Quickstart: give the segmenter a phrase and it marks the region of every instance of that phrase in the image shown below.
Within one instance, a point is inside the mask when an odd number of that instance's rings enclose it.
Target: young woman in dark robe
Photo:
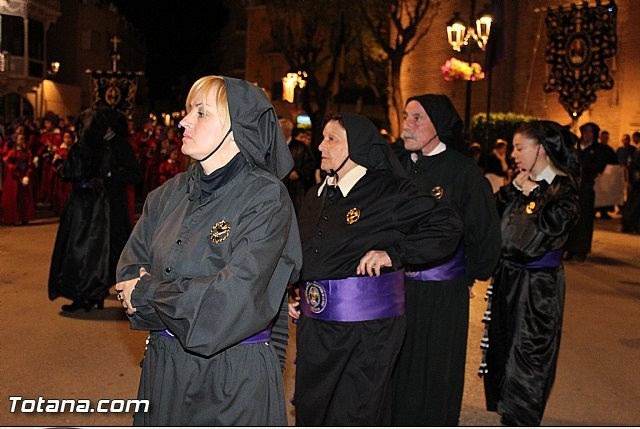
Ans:
[[[488,292],[489,302],[485,316],[486,330],[481,344],[484,350],[480,373],[484,378],[487,410],[499,412],[505,425],[531,426],[540,425],[555,375],[561,334],[565,289],[565,275],[562,263],[562,249],[579,216],[578,189],[577,176],[579,172],[578,158],[573,149],[575,136],[553,121],[532,121],[522,125],[515,131],[513,156],[519,172],[511,184],[503,186],[497,194],[497,205],[501,215],[502,253]]]
[[[280,179],[289,173],[293,163],[273,108],[262,90],[246,81],[218,76],[206,76],[195,82],[186,99],[186,115],[179,123],[184,129],[182,152],[196,160],[185,173],[179,173],[149,194],[142,213],[118,263],[116,290],[134,329],[151,331],[142,367],[138,398],[150,401],[149,410],[135,413],[134,424],[157,426],[287,426],[287,421],[282,373],[288,330],[285,295],[287,284],[297,280],[302,258],[295,214],[288,192]]]

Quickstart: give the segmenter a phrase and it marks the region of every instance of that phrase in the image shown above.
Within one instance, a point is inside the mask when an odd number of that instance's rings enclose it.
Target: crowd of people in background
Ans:
[[[60,216],[72,190],[72,183],[61,179],[60,173],[70,149],[78,140],[76,129],[77,118],[72,116],[59,116],[50,112],[41,119],[19,118],[4,126],[0,133],[0,191],[2,195],[0,210],[1,214],[0,221],[6,225],[25,225],[34,219],[36,208],[51,211],[55,216]],[[185,171],[190,161],[181,151],[182,139],[176,127],[162,125],[148,118],[139,130],[133,120],[128,120],[128,140],[143,173],[143,182],[128,189],[128,206],[130,218],[134,218],[136,203],[141,203],[149,192],[180,172]]]
[[[579,140],[576,146],[581,162],[581,220],[572,234],[567,246],[569,250],[565,256],[569,260],[584,261],[591,248],[591,240],[594,219],[621,219],[620,233],[640,233],[640,151],[637,150],[640,145],[640,130],[631,134],[622,134],[621,144],[616,150],[611,144],[611,137],[608,131],[600,129],[597,124],[590,122],[580,126]],[[511,183],[516,174],[512,151],[514,146],[502,138],[498,138],[493,142],[490,154],[486,157],[480,143],[474,142],[469,145],[469,154],[483,171],[496,193],[502,185]],[[624,187],[620,204],[595,207],[595,197],[594,188],[596,179],[603,173],[607,165],[621,165],[624,170]]]
[[[36,209],[50,210],[59,217],[71,191],[71,183],[61,179],[59,174],[71,146],[77,141],[75,116],[59,116],[50,112],[41,119],[19,118],[0,129],[0,163],[1,223],[8,225],[25,225],[34,218]],[[624,201],[614,206],[598,207],[583,207],[585,218],[621,219],[621,233],[639,233],[640,204],[638,195],[640,191],[640,154],[636,151],[640,142],[640,131],[621,135],[621,146],[615,150],[611,145],[609,132],[598,128],[594,147],[588,150],[589,144],[580,143],[583,164],[588,164],[586,175],[583,179],[585,197],[591,195],[595,178],[610,164],[624,165],[625,173]],[[129,130],[129,142],[143,173],[142,183],[128,190],[129,215],[133,218],[136,205],[141,203],[149,192],[188,167],[190,159],[181,153],[182,137],[177,127],[163,125],[148,118],[139,128],[131,118],[128,122]],[[279,121],[295,163],[293,170],[284,180],[296,210],[309,189],[324,178],[320,168],[320,153],[312,143],[311,129],[294,127],[293,121],[281,117]],[[513,145],[502,137],[492,142],[488,156],[480,143],[474,141],[468,145],[468,154],[482,170],[492,185],[494,193],[503,185],[512,182],[515,170],[512,154]],[[582,142],[595,124],[589,122],[580,136]],[[391,144],[396,140],[385,130],[381,130],[384,139]],[[577,252],[577,260],[590,251],[588,247]],[[585,231],[592,228],[587,223]]]

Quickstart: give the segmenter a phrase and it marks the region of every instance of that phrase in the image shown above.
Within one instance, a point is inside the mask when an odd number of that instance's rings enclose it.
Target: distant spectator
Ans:
[[[2,207],[2,223],[9,225],[24,225],[34,218],[35,212],[35,205],[32,190],[32,178],[33,168],[31,151],[27,148],[25,134],[17,134],[15,142],[12,148],[8,150],[3,159],[5,171],[1,203]]]
[[[170,153],[168,158],[160,163],[159,168],[159,185],[161,185],[169,179],[178,174],[181,170],[181,166],[179,160],[179,153],[177,149],[173,149]]]
[[[297,213],[299,211],[302,201],[309,186],[314,180],[315,161],[312,153],[305,143],[300,140],[300,136],[304,134],[303,130],[296,128],[291,133],[291,138],[288,142],[288,146],[292,157],[294,161],[294,167],[287,177],[283,181],[287,188]]]
[[[485,173],[492,173],[503,178],[508,179],[509,171],[509,164],[507,158],[507,149],[508,145],[506,140],[502,139],[497,139],[492,152],[487,159]]]
[[[52,209],[54,214],[59,215],[61,214],[71,192],[73,184],[70,181],[62,180],[60,173],[64,164],[68,157],[69,150],[75,141],[75,137],[73,133],[69,131],[64,131],[62,134],[62,142],[54,154],[52,162],[52,169],[54,170],[53,183]]]
[[[595,212],[595,178],[602,173],[610,160],[615,159],[615,153],[610,147],[598,142],[600,128],[597,124],[591,122],[583,124],[580,128],[580,142],[578,146],[578,154],[581,166],[581,176],[579,193],[580,211],[580,219],[570,234],[565,247],[565,260],[574,260],[582,262],[591,251]]]

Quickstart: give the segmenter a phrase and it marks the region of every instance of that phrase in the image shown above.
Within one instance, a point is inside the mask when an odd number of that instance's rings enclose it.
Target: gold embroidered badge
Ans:
[[[525,209],[525,212],[528,214],[533,214],[533,212],[536,206],[535,202],[531,201],[533,202],[528,203]]]
[[[225,219],[216,223],[210,230],[209,235],[210,240],[216,244],[223,242],[229,235],[231,226]]]
[[[433,197],[434,197],[439,200],[440,199],[443,197],[444,193],[444,189],[440,186],[437,186],[433,188],[431,192]]]
[[[358,221],[360,217],[360,210],[357,208],[352,208],[347,212],[346,219],[347,223],[350,225]]]

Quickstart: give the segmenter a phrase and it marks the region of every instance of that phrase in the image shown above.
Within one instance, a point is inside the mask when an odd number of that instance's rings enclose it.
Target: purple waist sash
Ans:
[[[463,244],[461,244],[452,258],[444,263],[435,267],[426,270],[415,272],[406,272],[405,276],[407,280],[432,281],[454,280],[465,275],[465,256]]]
[[[539,259],[525,264],[512,261],[509,261],[514,265],[524,268],[532,269],[547,268],[555,268],[561,265],[562,261],[563,249],[557,249],[552,251],[548,252]]]
[[[260,332],[246,339],[238,344],[254,344],[267,342],[271,340],[272,328],[273,324],[270,324],[267,328]],[[174,334],[169,331],[170,330],[165,329],[160,331],[152,331],[168,338],[176,338]]]
[[[324,321],[355,322],[379,319],[405,315],[404,274],[403,269],[377,277],[354,277],[332,280],[322,280],[304,283],[301,287],[300,309],[306,317]]]

